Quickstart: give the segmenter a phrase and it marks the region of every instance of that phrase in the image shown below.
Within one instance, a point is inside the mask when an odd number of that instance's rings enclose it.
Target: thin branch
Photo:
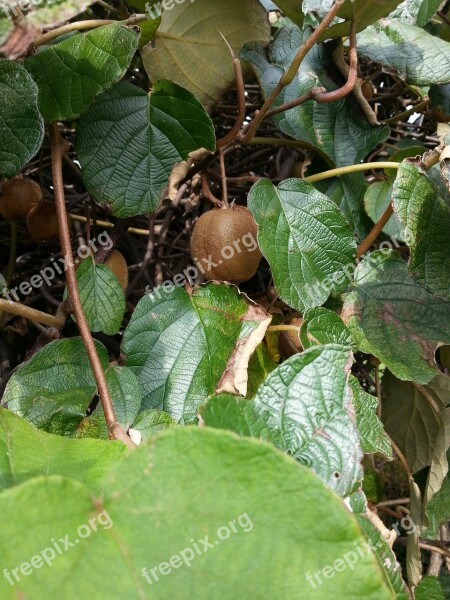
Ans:
[[[382,124],[391,124],[396,122],[401,121],[409,116],[414,113],[420,111],[428,106],[430,102],[429,98],[427,98],[422,101],[414,105],[409,109],[390,118],[383,121]]]
[[[266,118],[269,118],[278,114],[299,106],[304,103],[311,100],[315,99],[317,94],[325,92],[325,88],[319,87],[313,87],[308,92],[296,99],[285,103],[267,112]]]
[[[366,253],[378,237],[389,220],[393,213],[393,207],[391,203],[389,204],[378,221],[372,229],[368,235],[360,245],[357,250],[357,257],[359,258]]]
[[[221,174],[222,194],[222,206],[225,208],[229,207],[228,196],[228,192],[226,172],[224,156],[223,149],[219,150],[220,170]]]
[[[357,81],[357,69],[358,63],[356,41],[356,21],[352,19],[350,33],[350,47],[349,51],[350,63],[349,71],[347,81],[344,85],[336,90],[323,93],[319,93],[315,95],[315,101],[322,103],[328,103],[336,101],[348,95],[354,88]]]
[[[116,439],[120,439],[130,447],[136,446],[127,435],[117,421],[102,365],[82,307],[77,282],[66,209],[62,168],[63,156],[68,148],[67,142],[61,138],[57,122],[53,123],[49,129],[52,164],[52,173],[55,201],[62,253],[67,265],[66,278],[71,307],[75,316],[78,329],[85,345],[96,382],[109,433]]]
[[[273,104],[276,100],[283,89],[293,81],[303,60],[311,49],[316,43],[321,35],[331,23],[336,16],[344,1],[345,0],[336,0],[330,11],[301,47],[294,58],[289,68],[283,75],[269,97],[267,98],[262,107],[256,114],[251,124],[237,137],[241,143],[246,144],[250,142]]]
[[[233,57],[233,62],[236,85],[238,104],[238,112],[235,123],[227,135],[217,141],[216,145],[217,149],[221,148],[234,141],[242,127],[245,119],[246,109],[245,88],[241,64],[239,59],[234,57],[232,49],[224,37],[224,39],[230,50]]]
[[[336,168],[304,178],[306,182],[313,183],[337,176],[374,169],[388,169],[386,168],[397,170],[399,167],[400,163],[379,161],[379,162],[362,163],[360,164]]]
[[[95,219],[89,219],[90,226],[95,225],[107,228],[113,228],[116,226],[112,223],[107,221]],[[149,233],[149,230],[131,227],[127,228],[127,233],[144,236],[148,237]],[[71,220],[76,221],[83,223],[88,223],[88,218],[84,216],[71,213],[69,213]]]
[[[209,187],[207,176],[203,171],[201,175],[202,188],[202,192],[205,198],[209,200],[210,202],[216,206],[221,206],[221,201],[213,195]]]
[[[0,299],[0,311],[11,314],[17,315],[25,318],[31,321],[43,324],[60,330],[64,326],[65,320],[59,317],[48,314],[17,302],[13,302],[5,299]]]
[[[36,39],[33,46],[36,48],[54,40],[62,35],[75,31],[83,31],[90,30],[120,22],[116,20],[104,19],[94,19],[90,20],[72,22],[47,32]],[[144,14],[137,14],[131,16],[127,21],[123,21],[122,24],[131,26],[149,18]]]
[[[270,326],[267,328],[267,332],[273,332],[292,331],[298,333],[300,332],[300,328],[299,326],[287,325],[273,325],[275,326]]]

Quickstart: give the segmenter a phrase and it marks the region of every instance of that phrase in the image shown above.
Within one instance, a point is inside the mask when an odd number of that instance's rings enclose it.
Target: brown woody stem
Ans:
[[[86,349],[97,385],[98,391],[109,433],[115,439],[119,439],[131,447],[136,447],[117,421],[102,365],[82,307],[77,282],[66,209],[62,166],[63,156],[68,148],[67,142],[61,138],[57,122],[53,123],[49,128],[52,162],[52,173],[55,201],[59,230],[61,248],[67,267],[65,274],[72,311],[74,313],[79,331]]]

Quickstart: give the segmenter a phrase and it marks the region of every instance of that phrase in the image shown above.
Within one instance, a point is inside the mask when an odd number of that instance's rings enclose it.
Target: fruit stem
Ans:
[[[228,196],[228,192],[226,172],[224,157],[224,153],[222,149],[219,150],[220,168],[221,173],[222,191],[222,208],[229,208]]]
[[[61,138],[57,122],[49,126],[49,133],[52,162],[52,174],[55,200],[59,229],[61,247],[67,268],[65,272],[68,290],[68,294],[79,331],[86,349],[96,382],[110,437],[120,440],[130,448],[136,446],[125,432],[122,426],[117,422],[110,394],[99,356],[84,313],[79,293],[77,282],[66,209],[65,202],[64,184],[62,172],[62,166],[63,156],[68,148],[68,143]]]

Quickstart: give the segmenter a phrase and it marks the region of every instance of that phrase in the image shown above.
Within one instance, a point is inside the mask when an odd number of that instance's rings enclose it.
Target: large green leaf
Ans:
[[[153,438],[161,432],[167,429],[178,427],[177,423],[166,412],[154,409],[146,410],[140,413],[133,424],[131,434],[133,430],[139,434],[141,441]]]
[[[263,337],[272,317],[260,307],[250,302],[233,286],[210,284],[196,288],[191,294],[180,287],[158,288],[149,296],[145,296],[138,304],[124,334],[122,350],[126,356],[126,365],[131,368],[138,377],[143,393],[143,408],[156,408],[165,410],[177,421],[188,423],[194,421],[198,408],[216,388],[230,392],[229,384],[236,386],[243,396],[246,392],[248,360]]]
[[[153,600],[182,599],[194,595],[197,600],[249,598],[328,600],[331,596],[348,600],[394,600],[395,596],[378,561],[366,544],[357,522],[340,499],[327,488],[314,473],[267,445],[224,432],[194,428],[179,428],[160,435],[153,443],[142,445],[118,463],[104,482],[103,492],[95,496],[81,483],[61,477],[37,478],[0,494],[0,550],[3,565],[15,585],[1,576],[0,593],[3,600],[16,600],[19,594],[29,600],[41,600],[45,589],[45,600],[74,600],[84,597],[96,600],[111,598]],[[36,561],[35,569],[24,563],[48,549],[48,562]],[[19,566],[17,582],[11,570]],[[65,552],[63,538],[72,543]],[[60,554],[53,544],[59,542]]]
[[[112,271],[102,264],[96,264],[93,258],[89,257],[81,263],[77,270],[77,280],[82,306],[91,331],[96,332],[101,331],[106,334],[113,335],[118,334],[125,312],[125,296],[122,288]]]
[[[0,408],[0,490],[15,486],[31,478],[41,475],[61,475],[82,481],[94,491],[98,491],[101,480],[108,469],[127,452],[126,446],[120,442],[107,442],[99,440],[80,440],[68,439],[57,435],[53,435],[37,430],[24,419],[19,417],[10,411]]]
[[[408,266],[410,274],[422,287],[446,300],[450,300],[450,246],[448,242],[450,227],[450,208],[434,187],[423,170],[413,162],[406,160],[400,164],[393,187],[392,200],[394,208],[400,220],[405,227],[405,237],[410,248],[410,256]]]
[[[270,26],[264,9],[257,0],[223,0],[219,3],[208,0],[196,0],[195,4],[189,1],[179,2],[170,9],[163,12],[161,23],[155,37],[155,44],[146,46],[142,53],[145,68],[152,80],[169,79],[191,91],[206,106],[210,106],[218,102],[223,93],[235,86],[235,78],[232,58],[224,37],[237,55],[244,43],[251,41],[260,41],[266,45],[270,39]]]
[[[430,294],[415,282],[408,273],[407,266],[396,251],[375,251],[363,259],[356,269],[354,283],[344,297],[344,305],[341,316],[351,331],[355,342],[361,351],[376,355],[399,379],[410,380],[423,384],[428,383],[437,373],[434,356],[435,351],[439,343],[450,343],[450,304]]]
[[[331,294],[340,290],[347,280],[345,269],[351,266],[356,256],[356,246],[350,226],[336,205],[326,196],[317,191],[312,185],[297,179],[288,179],[275,187],[270,180],[265,179],[255,183],[248,196],[248,205],[258,226],[258,241],[262,252],[270,264],[276,289],[281,298],[292,307],[302,311],[323,304]]]
[[[362,57],[379,63],[386,67],[395,69],[410,84],[425,86],[450,82],[450,44],[428,33],[421,28],[399,20],[387,19],[379,22],[358,35],[358,54]]]
[[[133,216],[154,211],[159,203],[162,190],[168,183],[169,176],[174,165],[188,158],[189,153],[202,147],[212,150],[216,147],[212,122],[201,105],[191,93],[169,81],[161,81],[154,84],[152,93],[147,94],[141,89],[128,83],[120,83],[98,97],[89,111],[83,115],[78,127],[76,145],[85,185],[97,201],[109,204],[114,215],[121,217]]]
[[[16,175],[29,160],[38,152],[44,136],[44,125],[43,120],[38,110],[38,88],[26,70],[21,66],[13,62],[5,60],[0,60],[0,101],[2,108],[2,117],[0,123],[0,137],[1,141],[0,156],[0,178],[11,178]]]
[[[293,356],[272,372],[260,387],[253,401],[238,399],[231,396],[218,396],[211,399],[200,411],[202,420],[206,425],[231,430],[243,436],[250,436],[269,441],[311,468],[335,491],[344,496],[351,492],[356,482],[363,477],[360,465],[362,456],[351,399],[351,392],[347,385],[351,359],[350,349],[332,344],[313,348],[300,355]]]
[[[443,375],[439,374],[427,385],[418,385],[408,381],[400,381],[387,370],[384,375],[382,384],[384,395],[382,406],[382,417],[387,432],[401,450],[408,462],[413,473],[417,472],[431,464],[441,424],[440,414],[450,399],[450,381]]]
[[[24,65],[39,86],[39,108],[46,122],[75,119],[88,109],[96,95],[110,87],[124,75],[137,48],[138,42],[138,30],[119,24],[113,24],[71,37],[55,45],[45,48],[25,61]]]
[[[362,114],[355,100],[348,97],[331,103],[318,103],[311,101],[275,116],[273,120],[284,133],[310,144],[326,155],[338,166],[352,165],[359,162],[378,144],[388,138],[389,130],[386,126],[372,126]],[[311,30],[307,27],[303,31],[294,25],[282,27],[276,36],[268,60],[265,49],[258,44],[247,44],[241,54],[244,59],[250,62],[260,82],[264,97],[271,94],[284,72],[290,65],[298,49],[310,34]],[[283,89],[273,107],[295,99],[308,92],[315,86],[324,87],[328,92],[339,87],[328,73],[337,68],[330,63],[330,58],[323,47],[316,45],[305,57],[297,74],[292,83]]]
[[[8,404],[9,409],[32,423],[37,427],[49,432],[69,436],[74,435],[96,391],[96,384],[85,348],[81,338],[71,338],[51,342],[38,351],[31,359],[23,363],[8,382],[2,401]],[[104,369],[108,363],[108,355],[103,345],[96,341],[96,346]]]

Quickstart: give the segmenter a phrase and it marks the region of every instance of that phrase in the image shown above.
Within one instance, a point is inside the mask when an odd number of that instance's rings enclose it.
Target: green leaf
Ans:
[[[393,187],[392,200],[394,208],[400,220],[405,227],[405,236],[410,248],[410,256],[408,266],[409,272],[418,283],[430,292],[446,300],[450,300],[450,247],[448,243],[448,236],[450,228],[450,208],[428,179],[425,172],[411,161],[406,160],[400,164]]]
[[[364,196],[368,187],[365,177],[362,173],[353,173],[315,183],[314,186],[335,202],[350,224],[353,228],[355,234],[360,242],[366,238],[373,226],[365,211],[361,200]]]
[[[94,496],[82,483],[61,477],[37,478],[0,494],[0,550],[3,566],[15,582],[12,570],[48,548],[54,549],[53,540],[67,539],[75,545],[64,553],[64,543],[60,541],[61,555],[54,550],[55,559],[36,567],[28,577],[17,571],[20,580],[13,586],[2,575],[0,583],[0,593],[3,600],[16,600],[18,594],[30,599],[41,598],[44,589],[46,600],[73,600],[83,597],[100,600],[107,597],[153,599],[186,598],[186,590],[194,590],[197,600],[249,598],[267,598],[278,600],[294,596],[303,599],[329,600],[331,596],[353,600],[395,600],[394,595],[375,556],[366,546],[357,522],[340,499],[324,486],[316,475],[265,444],[218,431],[195,428],[179,428],[159,435],[153,443],[140,446],[118,463],[104,482],[103,493]],[[334,565],[338,557],[345,570],[332,569],[332,580],[326,579],[321,572],[326,565]],[[349,577],[350,559],[356,557]],[[318,571],[321,586],[313,575]]]
[[[320,41],[343,36],[348,36],[350,32],[350,26],[353,19],[356,23],[356,31],[362,31],[368,26],[382,18],[388,16],[390,12],[394,10],[401,0],[344,0],[336,18],[341,22],[336,22],[329,27],[319,38]],[[329,11],[333,3],[332,0],[304,0],[303,5],[305,11],[314,11],[322,19]]]
[[[106,379],[111,395],[114,409],[117,420],[126,430],[132,425],[138,414],[141,406],[142,396],[138,379],[128,367],[115,366],[110,368],[106,372]]]
[[[123,319],[126,307],[124,292],[115,275],[103,264],[95,264],[94,258],[90,257],[82,262],[77,269],[76,275],[82,306],[91,331],[96,332],[101,331],[108,335],[114,335],[118,333]],[[65,297],[68,295],[66,290]]]
[[[25,61],[24,65],[39,86],[39,108],[46,122],[76,119],[88,109],[96,95],[109,88],[124,75],[137,48],[138,42],[138,30],[119,24],[113,24],[71,37],[55,45],[45,48]]]
[[[422,27],[427,24],[439,8],[442,3],[441,0],[404,0],[389,16],[390,19],[394,19]]]
[[[277,292],[288,305],[301,311],[323,304],[331,294],[340,290],[347,280],[345,269],[350,267],[354,261],[356,253],[356,246],[350,226],[334,203],[308,183],[297,179],[289,179],[274,187],[270,180],[265,179],[255,183],[248,196],[248,205],[258,226],[258,241],[262,252],[270,264]]]
[[[440,490],[436,492],[427,505],[425,510],[428,523],[428,528],[424,531],[421,532],[421,536],[426,539],[438,539],[440,526],[450,520],[450,476],[448,473]],[[450,462],[448,454],[446,459]]]
[[[328,157],[339,167],[359,163],[376,145],[388,138],[389,130],[387,126],[374,127],[367,121],[354,101],[348,97],[331,103],[318,103],[310,101],[273,117],[273,121],[284,133],[313,146]],[[303,31],[292,25],[284,27],[277,33],[268,59],[264,48],[257,44],[247,44],[240,55],[251,64],[259,80],[265,99],[272,93],[282,75],[290,65],[295,54],[312,32],[308,26]],[[291,101],[308,92],[315,86],[323,87],[328,91],[336,90],[339,86],[329,75],[329,60],[324,48],[316,45],[305,57],[297,74],[292,83],[285,87],[274,104],[274,108],[286,102]]]
[[[310,349],[302,354],[291,357],[271,373],[260,387],[253,401],[236,399],[231,396],[219,396],[210,400],[200,411],[202,421],[209,426],[230,429],[244,436],[253,436],[271,442],[312,469],[337,493],[344,496],[351,492],[355,484],[362,476],[360,461],[362,457],[347,381],[352,359],[350,349],[336,345],[328,345]]]
[[[79,14],[85,11],[94,2],[90,0],[42,0],[40,3],[35,0],[28,6],[29,10],[23,9],[21,11],[19,3],[11,3],[7,14],[9,18],[14,17],[20,17],[20,26],[25,27],[25,31],[28,25],[45,26],[45,28],[52,29],[64,23],[69,21]]]
[[[256,393],[259,386],[266,378],[270,372],[271,372],[277,367],[277,363],[273,359],[265,343],[263,341],[257,348],[250,359],[248,369],[248,379],[247,398],[253,398]]]
[[[403,453],[413,473],[417,472],[431,464],[442,421],[440,414],[450,399],[450,384],[445,376],[439,374],[427,385],[422,386],[408,381],[400,381],[387,370],[383,376],[382,385],[384,393],[384,400],[382,406],[382,416],[386,431]],[[446,386],[445,392],[440,391],[439,386]]]
[[[352,374],[349,379],[349,383],[352,393],[352,400],[355,411],[357,427],[361,441],[361,445],[363,452],[367,454],[374,453],[380,453],[390,460],[393,458],[391,444],[385,433],[383,426],[377,415],[378,399],[370,394],[363,390],[358,380]]]
[[[170,173],[175,164],[188,158],[189,153],[202,147],[211,150],[215,149],[214,129],[211,120],[201,105],[191,93],[169,81],[161,81],[154,84],[152,93],[147,94],[141,89],[128,83],[120,83],[98,97],[89,111],[83,115],[78,127],[76,145],[85,185],[97,201],[109,204],[114,215],[121,217],[134,216],[154,211],[159,203],[162,190],[167,185]]]
[[[363,352],[376,355],[399,379],[414,381],[421,384],[428,383],[437,373],[434,355],[436,348],[442,343],[450,343],[450,303],[446,303],[430,294],[416,283],[410,276],[401,256],[396,251],[375,251],[363,259],[356,269],[354,282],[344,297],[344,304],[341,317],[350,329],[356,345]]]
[[[450,44],[428,33],[419,27],[397,20],[385,19],[370,27],[358,35],[357,46],[359,56],[379,63],[386,67],[395,69],[409,84],[420,86],[428,86],[432,84],[450,83]]]
[[[352,355],[349,349],[342,346],[331,344],[312,348],[299,355],[291,357],[271,373],[259,389],[254,400],[257,413],[266,418],[270,428],[278,432],[283,441],[283,449],[316,472],[336,492],[344,496],[351,492],[355,484],[362,476],[360,462],[362,455],[358,433],[354,423],[355,417],[348,390],[348,376],[352,361]]]
[[[300,342],[305,350],[313,346],[330,343],[334,343],[352,347],[352,339],[350,333],[340,317],[334,312],[321,306],[307,311],[304,315],[300,331]]]
[[[349,496],[350,507],[376,556],[388,582],[395,595],[396,600],[410,600],[410,594],[402,578],[402,570],[393,551],[380,531],[374,526],[372,516],[365,495],[361,491],[357,491]]]
[[[364,199],[365,208],[367,213],[374,223],[377,223],[391,202],[392,190],[392,184],[386,181],[373,182],[367,189]],[[404,226],[400,222],[397,215],[394,213],[383,228],[383,233],[391,237],[399,240],[405,242],[405,235]]]
[[[9,410],[0,408],[0,491],[18,485],[31,478],[41,475],[61,475],[82,481],[95,492],[99,490],[101,481],[106,471],[127,452],[126,446],[120,442],[106,442],[98,440],[80,440],[68,439],[57,435],[53,435],[37,430],[25,420],[17,416]]]
[[[289,18],[298,25],[302,25],[304,19],[304,15],[301,9],[301,2],[298,0],[277,0],[273,3]]]
[[[0,136],[1,140],[0,157],[0,177],[9,179],[16,175],[31,158],[39,151],[44,135],[44,123],[37,106],[38,92],[37,86],[24,68],[16,63],[6,60],[0,60],[0,100],[2,107],[2,118],[0,124]]]
[[[2,403],[7,403],[10,410],[34,424],[38,428],[53,433],[70,436],[74,435],[96,391],[96,384],[87,354],[81,338],[71,338],[51,342],[38,351],[31,359],[23,363],[7,383]],[[96,345],[103,368],[108,365],[108,355],[103,345],[96,341]]]
[[[178,426],[176,422],[171,418],[169,414],[163,411],[152,409],[146,410],[139,414],[132,426],[132,429],[140,433],[142,441],[153,438],[161,432]]]
[[[416,600],[447,600],[450,596],[450,575],[443,575],[439,577],[428,576],[423,579],[415,591],[415,596]]]
[[[163,13],[160,27],[156,33],[154,45],[147,45],[142,52],[144,66],[151,80],[169,79],[189,90],[207,107],[216,104],[224,93],[235,87],[235,77],[233,63],[225,38],[237,56],[244,43],[251,41],[260,41],[266,45],[270,39],[270,26],[264,9],[257,0],[222,0],[222,2],[212,2],[208,0],[196,0],[194,5],[190,0],[177,4]]]
[[[124,334],[122,349],[126,357],[126,365],[131,368],[138,377],[143,394],[142,408],[155,408],[165,410],[176,422],[189,423],[195,420],[197,410],[215,390],[230,391],[228,384],[236,383],[239,388],[236,392],[245,395],[248,362],[252,353],[263,338],[271,318],[262,308],[252,303],[233,286],[209,284],[197,288],[190,294],[181,287],[158,288],[139,302]]]

